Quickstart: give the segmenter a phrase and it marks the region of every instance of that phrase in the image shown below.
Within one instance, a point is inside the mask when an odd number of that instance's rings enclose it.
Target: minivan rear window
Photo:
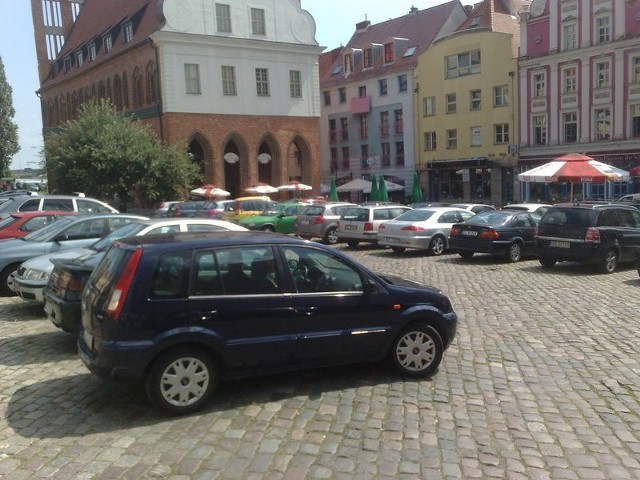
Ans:
[[[538,224],[542,226],[548,225],[559,226],[582,227],[590,227],[593,223],[592,219],[593,211],[579,208],[568,208],[564,209],[560,208],[556,208],[548,211],[542,218]]]
[[[127,264],[129,259],[135,250],[131,248],[122,248],[122,244],[116,243],[109,249],[104,257],[92,274],[89,283],[92,284],[98,296],[105,298],[109,298],[111,291],[115,285],[115,280],[122,272]]]
[[[351,208],[343,212],[342,219],[346,220],[357,221],[365,221],[365,222],[369,220],[369,210],[365,208]]]

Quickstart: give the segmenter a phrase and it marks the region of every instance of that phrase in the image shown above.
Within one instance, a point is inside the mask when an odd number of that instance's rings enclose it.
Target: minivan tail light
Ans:
[[[374,231],[374,224],[371,222],[366,222],[364,225],[364,229],[362,229],[366,232],[367,231]]]
[[[600,243],[601,239],[600,238],[599,230],[597,228],[591,227],[587,230],[585,237],[585,242]]]
[[[107,313],[114,321],[118,321],[125,301],[130,288],[138,265],[142,255],[142,249],[137,249],[131,256],[118,279],[110,299],[107,309]]]
[[[323,215],[318,215],[320,216],[317,216],[314,222],[315,225],[319,225],[323,223],[325,219]]]

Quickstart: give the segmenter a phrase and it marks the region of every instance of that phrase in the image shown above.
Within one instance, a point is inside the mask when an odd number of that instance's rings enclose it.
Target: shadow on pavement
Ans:
[[[48,363],[77,358],[77,351],[76,336],[61,332],[53,332],[30,334],[4,338],[0,339],[0,365],[9,366],[15,366]]]

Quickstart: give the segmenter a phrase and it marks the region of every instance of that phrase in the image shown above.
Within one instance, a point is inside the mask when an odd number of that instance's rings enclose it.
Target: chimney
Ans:
[[[356,31],[363,31],[367,29],[371,24],[371,22],[367,20],[365,20],[356,24]]]
[[[413,6],[410,9],[409,14],[412,14],[418,12],[419,9],[417,7]]]

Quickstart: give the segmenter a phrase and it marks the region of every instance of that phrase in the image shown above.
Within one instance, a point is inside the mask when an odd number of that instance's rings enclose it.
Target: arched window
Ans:
[[[143,78],[138,67],[136,67],[133,73],[132,81],[133,93],[133,108],[138,108],[144,105],[145,98],[144,95],[144,91]]]
[[[146,101],[147,104],[155,104],[158,100],[158,92],[157,71],[154,62],[148,62],[146,70],[146,92],[147,96]]]
[[[124,110],[128,110],[130,105],[129,100],[129,94],[128,81],[126,72],[123,72],[122,79],[122,90],[123,108]]]
[[[119,75],[115,75],[113,82],[113,102],[115,106],[118,111],[123,111],[122,83]]]

